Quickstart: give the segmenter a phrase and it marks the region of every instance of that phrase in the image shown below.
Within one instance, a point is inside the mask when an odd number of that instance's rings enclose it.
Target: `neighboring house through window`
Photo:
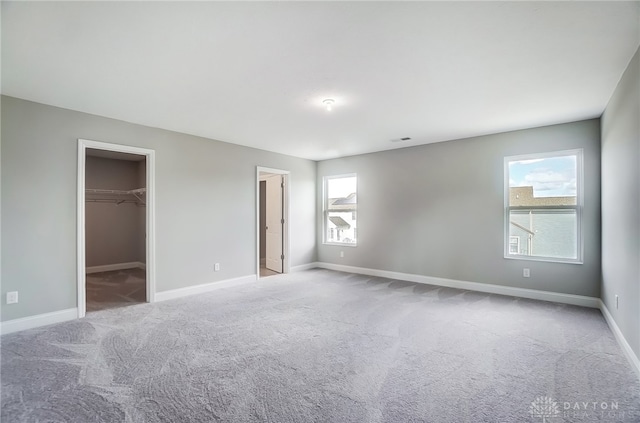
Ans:
[[[329,176],[324,178],[324,242],[330,244],[334,243],[339,244],[348,244],[355,245],[357,240],[357,177],[354,173],[349,175]]]
[[[582,263],[581,223],[583,199],[582,194],[582,150],[565,151],[505,158],[505,257],[538,260]]]

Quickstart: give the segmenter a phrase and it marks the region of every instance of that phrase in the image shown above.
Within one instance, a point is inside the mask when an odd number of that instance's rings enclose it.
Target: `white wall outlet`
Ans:
[[[6,303],[9,304],[13,304],[18,303],[18,291],[12,291],[6,293]]]
[[[215,263],[214,268],[215,271],[220,271],[220,263]]]
[[[617,295],[615,295],[615,306],[617,310],[619,307],[619,296]]]
[[[524,268],[523,271],[523,277],[528,278],[530,277],[530,269],[528,268]]]
[[[344,251],[340,251],[340,257],[343,258],[344,258]]]

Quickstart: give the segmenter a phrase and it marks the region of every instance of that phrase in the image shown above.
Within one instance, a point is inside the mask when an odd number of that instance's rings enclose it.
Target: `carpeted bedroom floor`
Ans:
[[[111,308],[122,307],[146,302],[146,270],[137,268],[86,274],[86,311],[89,312]]]
[[[587,421],[640,422],[640,383],[598,310],[431,286],[317,269],[266,278],[250,284],[166,302],[97,311],[79,320],[1,337],[1,422],[488,422],[577,422]]]

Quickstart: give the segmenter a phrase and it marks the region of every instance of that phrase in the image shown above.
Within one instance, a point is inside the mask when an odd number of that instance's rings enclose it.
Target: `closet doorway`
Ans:
[[[131,305],[143,302],[152,302],[155,293],[153,233],[154,223],[153,197],[154,154],[152,150],[83,140],[79,140],[78,173],[78,313],[80,318],[88,312]]]
[[[257,172],[257,256],[257,278],[289,272],[289,242],[288,238],[289,230],[288,208],[289,198],[289,172],[277,169],[258,167]]]

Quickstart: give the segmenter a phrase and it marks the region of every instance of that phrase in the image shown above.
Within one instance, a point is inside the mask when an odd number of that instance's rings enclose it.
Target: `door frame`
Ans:
[[[78,139],[78,165],[77,188],[77,300],[78,318],[84,317],[86,313],[86,268],[85,197],[86,149],[95,149],[146,156],[146,302],[155,302],[155,263],[156,259],[155,254],[155,151],[148,149],[124,145],[101,142],[83,139]]]
[[[284,176],[283,205],[283,215],[285,222],[283,226],[283,252],[284,256],[283,265],[283,273],[290,273],[290,242],[289,238],[290,230],[290,180],[290,171],[259,166],[256,169],[256,262],[256,279],[260,279],[260,173],[278,174]]]

